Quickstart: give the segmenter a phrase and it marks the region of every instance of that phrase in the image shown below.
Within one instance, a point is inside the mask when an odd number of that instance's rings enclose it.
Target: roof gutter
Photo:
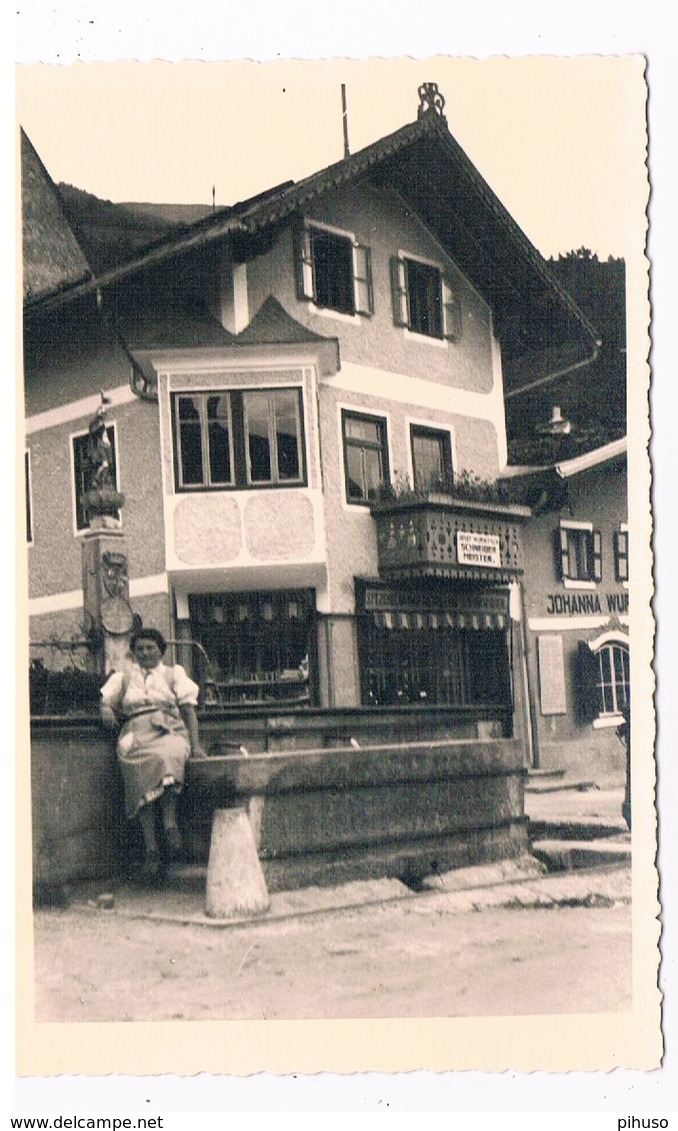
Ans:
[[[545,386],[560,378],[568,375],[595,362],[599,355],[602,342],[597,339],[589,356],[570,365],[552,372],[528,384],[504,393],[504,401]]]

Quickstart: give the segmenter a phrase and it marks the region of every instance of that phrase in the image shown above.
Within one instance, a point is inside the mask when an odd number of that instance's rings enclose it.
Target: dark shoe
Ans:
[[[165,844],[167,856],[169,860],[174,861],[181,857],[183,849],[181,836],[178,828],[175,826],[165,828],[164,833]]]

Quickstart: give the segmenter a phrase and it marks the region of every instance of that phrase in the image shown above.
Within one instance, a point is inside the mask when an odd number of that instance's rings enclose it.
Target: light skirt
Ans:
[[[188,733],[179,715],[162,709],[133,716],[124,724],[117,743],[117,755],[123,778],[125,794],[125,811],[128,819],[134,818],[142,807],[155,801],[168,787],[178,793],[183,789],[185,765],[190,753]]]

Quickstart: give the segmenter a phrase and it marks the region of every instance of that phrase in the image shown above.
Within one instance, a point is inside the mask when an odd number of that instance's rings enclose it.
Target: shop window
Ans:
[[[461,334],[461,312],[458,298],[438,267],[419,260],[400,255],[391,260],[394,318],[396,323],[417,334],[440,339],[457,340]]]
[[[89,528],[89,518],[84,497],[93,485],[92,480],[92,470],[89,458],[90,436],[89,431],[71,437],[75,516],[76,530],[81,531]],[[110,447],[109,460],[114,489],[119,490],[117,462],[116,439],[116,430],[114,424],[109,424],[106,429],[106,434]]]
[[[417,491],[432,490],[448,490],[452,484],[452,465],[450,431],[437,430],[417,425],[411,425],[410,431],[414,486]]]
[[[368,315],[373,312],[373,296],[369,247],[356,243],[351,235],[318,226],[303,224],[298,231],[296,260],[298,291],[299,297],[313,302],[319,307],[349,315],[359,314]]]
[[[581,721],[592,723],[594,727],[618,725],[622,718],[624,710],[630,703],[630,660],[628,646],[625,642],[607,637],[599,642],[580,642],[578,657],[578,687]]]
[[[24,460],[25,486],[25,509],[26,531],[26,539],[28,544],[33,544],[33,538],[32,489],[31,477],[30,452],[26,449]]]
[[[629,577],[629,535],[626,527],[622,526],[619,530],[614,533],[614,545],[615,579],[619,582],[624,583],[628,583]]]
[[[558,543],[561,575],[565,585],[592,585],[602,580],[602,540],[600,531],[596,530],[589,524],[561,522],[558,533]]]
[[[382,418],[369,416],[343,410],[342,421],[346,498],[349,503],[368,504],[377,495],[379,488],[387,482],[389,477],[386,421]]]
[[[377,617],[363,616],[361,636],[361,668],[364,704],[377,706],[414,704],[427,705],[447,705],[499,714],[503,719],[511,708],[510,664],[506,632],[501,630],[463,628],[448,624],[445,613],[402,613],[384,612]]]
[[[286,590],[193,595],[189,597],[189,613],[192,637],[201,644],[208,661],[208,668],[204,675],[207,701],[214,704],[309,703],[313,695],[311,686],[315,667],[314,654],[315,595],[313,590]]]
[[[305,480],[303,453],[303,420],[301,390],[292,387],[263,390],[214,392],[193,394],[179,393],[174,396],[175,461],[176,485],[179,490],[243,488],[256,486],[302,485]]]

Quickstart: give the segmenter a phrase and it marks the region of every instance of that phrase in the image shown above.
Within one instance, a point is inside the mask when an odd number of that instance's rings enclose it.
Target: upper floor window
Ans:
[[[629,577],[629,536],[627,527],[623,524],[619,530],[614,533],[614,541],[615,579],[620,582],[624,583],[628,583]]]
[[[346,494],[347,501],[351,503],[368,504],[376,495],[380,487],[389,480],[386,421],[384,418],[355,413],[344,410],[342,414],[342,423]]]
[[[175,441],[175,468],[177,489],[242,488],[253,486],[302,485],[305,478],[303,455],[303,420],[301,390],[293,387],[255,390],[175,394],[173,401]]]
[[[311,300],[319,307],[348,315],[360,314],[367,315],[373,313],[373,296],[369,247],[357,243],[351,235],[320,226],[303,224],[298,232],[296,257],[298,294],[300,298]]]
[[[90,445],[90,436],[89,431],[72,436],[72,461],[74,486],[76,530],[81,531],[89,528],[89,518],[85,499],[86,493],[93,487],[92,478],[93,472],[89,457]],[[116,442],[116,430],[114,424],[109,424],[106,428],[106,433],[110,446],[110,467],[114,488],[119,491]]]
[[[457,340],[461,333],[461,312],[458,298],[438,267],[417,259],[399,255],[391,260],[394,315],[396,324],[403,326],[414,333],[440,339]]]
[[[417,425],[411,425],[410,429],[414,486],[417,491],[432,490],[446,490],[452,485],[452,464],[450,432]]]
[[[602,579],[602,541],[600,531],[594,530],[591,524],[561,522],[558,533],[559,537],[559,553],[562,578],[566,587],[570,585],[591,586]]]
[[[28,544],[33,544],[33,529],[32,496],[31,472],[30,461],[30,451],[26,449],[24,460],[25,484],[25,507],[26,529],[26,539]]]

